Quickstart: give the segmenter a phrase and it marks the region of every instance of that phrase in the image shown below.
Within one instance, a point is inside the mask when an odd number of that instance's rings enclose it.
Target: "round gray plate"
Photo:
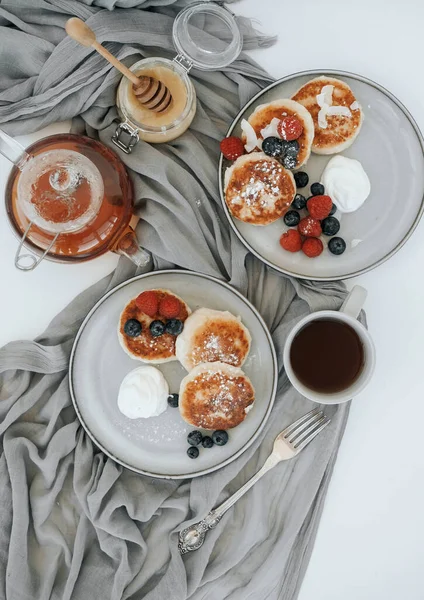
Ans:
[[[176,479],[199,476],[213,471],[231,462],[250,446],[263,427],[270,413],[275,397],[278,371],[276,357],[271,337],[263,320],[254,307],[239,293],[228,285],[211,277],[186,271],[175,270],[150,273],[131,279],[112,290],[97,303],[85,319],[76,337],[71,355],[69,376],[71,396],[80,421],[88,434],[101,450],[117,462],[137,472],[156,477]],[[252,335],[251,351],[243,368],[255,387],[257,400],[243,423],[231,431],[227,446],[201,450],[199,458],[192,460],[187,455],[187,433],[194,428],[182,421],[178,409],[169,408],[159,417],[133,420],[126,418],[117,408],[118,391],[125,374],[144,363],[131,359],[122,349],[117,338],[117,326],[120,313],[127,302],[143,291],[152,288],[169,289],[184,299],[192,310],[203,306],[220,310],[227,310],[240,317]],[[186,372],[178,361],[156,366],[162,371],[169,384],[171,393],[178,392],[180,383]]]
[[[320,75],[328,75],[340,78],[350,86],[363,109],[365,117],[362,129],[356,141],[343,155],[360,160],[369,176],[372,188],[371,195],[359,210],[342,216],[340,235],[347,241],[347,248],[343,256],[334,256],[326,250],[319,258],[309,259],[301,252],[292,254],[281,249],[278,239],[286,228],[282,219],[266,227],[256,227],[234,219],[228,211],[223,194],[223,183],[225,170],[230,163],[221,157],[219,165],[219,183],[222,202],[229,221],[236,234],[246,247],[262,261],[281,272],[300,278],[319,280],[336,280],[356,276],[372,269],[389,258],[402,247],[415,229],[424,210],[424,140],[417,125],[408,111],[391,93],[372,81],[358,75],[340,71],[321,71],[315,70],[291,75],[274,83],[256,95],[240,112],[229,129],[228,135],[241,135],[240,121],[249,116],[258,105],[280,98],[289,98],[307,81]],[[331,156],[320,156],[312,154],[306,166],[302,167],[310,176],[310,183],[320,180],[320,176]],[[299,191],[308,196],[309,187]]]

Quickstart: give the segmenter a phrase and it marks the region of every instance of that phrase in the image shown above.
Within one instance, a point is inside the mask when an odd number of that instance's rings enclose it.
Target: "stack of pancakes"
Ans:
[[[181,304],[181,311],[178,318],[185,323],[182,333],[176,337],[166,333],[157,337],[152,336],[149,329],[150,323],[161,316],[150,317],[139,309],[134,298],[124,308],[120,317],[118,332],[119,341],[125,352],[135,359],[152,364],[158,364],[178,359],[189,374],[181,381],[179,405],[180,412],[185,421],[194,426],[212,430],[233,428],[244,420],[254,401],[255,395],[253,385],[241,368],[245,361],[250,350],[251,338],[249,331],[242,323],[240,319],[229,312],[201,308],[192,313],[187,304],[179,297],[168,290],[154,290],[160,298],[166,295],[176,296]],[[142,325],[141,334],[133,338],[125,334],[124,325],[130,319],[137,319]]]
[[[247,328],[242,324],[241,320],[227,311],[219,311],[206,308],[199,308],[187,319],[184,330],[177,340],[176,351],[177,358],[189,373],[181,383],[179,405],[182,417],[190,424],[207,429],[227,429],[235,427],[243,421],[255,398],[254,389],[249,379],[240,367],[244,364],[250,349],[251,337]]]
[[[363,113],[350,87],[344,82],[335,78],[322,76],[309,81],[298,90],[291,99],[280,99],[258,106],[247,120],[257,138],[257,145],[253,152],[240,156],[231,166],[226,169],[224,187],[225,201],[232,216],[241,221],[258,226],[268,225],[283,217],[293,200],[296,192],[296,187],[292,173],[283,167],[278,160],[259,151],[261,144],[261,136],[277,135],[277,131],[269,133],[273,120],[277,122],[286,117],[295,117],[302,123],[303,131],[297,141],[299,145],[296,169],[308,162],[311,152],[319,154],[334,154],[346,150],[358,136],[363,120]],[[243,144],[248,140],[243,132],[242,138]],[[256,143],[249,141],[249,150]]]

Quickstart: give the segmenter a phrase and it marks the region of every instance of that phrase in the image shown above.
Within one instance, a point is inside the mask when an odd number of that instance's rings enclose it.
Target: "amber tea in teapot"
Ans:
[[[70,134],[61,134],[42,139],[25,150],[13,140],[0,131],[0,150],[15,163],[9,178],[6,191],[6,207],[10,222],[15,232],[21,239],[21,244],[35,252],[39,256],[63,262],[78,262],[94,258],[110,250],[125,254],[138,265],[145,264],[148,258],[145,252],[139,247],[133,231],[129,226],[133,209],[133,194],[130,179],[123,164],[113,151],[98,141],[82,136]],[[29,271],[37,265],[30,255],[17,253],[16,267]],[[15,154],[11,156],[10,143],[15,144]],[[5,151],[5,139],[9,145],[8,152]],[[24,257],[31,262],[25,264]]]

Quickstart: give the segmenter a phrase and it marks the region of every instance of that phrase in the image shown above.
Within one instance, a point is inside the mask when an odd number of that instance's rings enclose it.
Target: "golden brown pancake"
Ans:
[[[284,168],[277,160],[262,153],[254,152],[240,157],[225,172],[225,197],[226,203],[232,215],[236,218],[247,223],[260,226],[268,225],[284,215],[294,198],[296,191],[296,186],[292,173]]]
[[[332,154],[344,151],[351,145],[359,133],[363,120],[363,113],[360,106],[356,107],[356,99],[350,87],[344,82],[334,78],[322,76],[314,79],[302,86],[292,98],[302,104],[310,113],[313,119],[315,132],[312,151],[318,154]],[[341,106],[346,107],[350,110],[351,116],[326,116],[327,127],[323,128],[319,125],[318,118],[320,107],[316,98],[322,91],[323,87],[328,85],[334,86],[332,97],[332,106]]]
[[[281,119],[287,116],[295,116],[300,120],[303,126],[303,131],[301,135],[297,140],[300,147],[297,159],[297,167],[304,165],[309,158],[311,151],[312,143],[314,135],[314,125],[310,114],[302,105],[297,103],[290,99],[280,99],[258,106],[250,116],[248,121],[255,131],[257,137],[261,137],[261,130],[271,123],[273,118]],[[245,144],[246,140],[243,134],[242,139]]]
[[[250,349],[251,337],[248,329],[244,326],[239,318],[227,311],[219,311],[206,308],[200,308],[192,313],[187,320],[183,331],[178,337],[176,347],[176,356],[183,366],[189,371],[199,364],[209,362],[223,362],[240,368],[245,361]]]
[[[224,363],[216,362],[198,365],[182,380],[180,389],[179,404],[180,413],[184,420],[193,426],[211,430],[228,429],[238,426],[244,419],[255,399],[255,393],[252,383],[242,370]]]
[[[176,336],[166,333],[158,337],[151,336],[149,327],[152,321],[161,319],[164,323],[168,320],[158,314],[153,317],[148,316],[137,307],[136,298],[133,298],[125,307],[121,314],[118,329],[118,336],[122,347],[126,353],[134,359],[149,363],[156,364],[176,360],[175,352]],[[158,289],[154,290],[157,294],[159,302],[163,298],[167,296],[172,296],[177,297],[181,304],[181,311],[177,318],[184,322],[191,312],[186,303],[178,296],[168,290]],[[136,319],[142,324],[142,331],[140,335],[133,338],[124,333],[124,328],[125,322],[130,319]]]

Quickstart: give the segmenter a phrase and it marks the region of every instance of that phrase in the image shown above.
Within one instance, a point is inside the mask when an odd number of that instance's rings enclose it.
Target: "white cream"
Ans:
[[[131,419],[146,418],[157,416],[164,412],[167,407],[167,400],[169,393],[169,386],[162,373],[155,367],[146,365],[135,369],[126,375],[121,384],[118,396],[118,408],[125,416]]]
[[[321,177],[321,181],[325,188],[325,193],[329,195],[339,210],[343,213],[348,213],[353,212],[360,208],[370,194],[371,186],[369,179],[361,163],[357,160],[338,155],[332,158],[328,163]]]

